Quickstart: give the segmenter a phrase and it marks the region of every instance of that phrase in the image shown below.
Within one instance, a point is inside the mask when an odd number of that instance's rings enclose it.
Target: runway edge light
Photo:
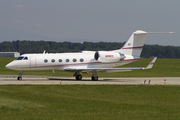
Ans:
[[[149,86],[151,81],[149,78],[148,84],[149,82]]]
[[[145,78],[144,85],[146,84],[146,80]]]
[[[166,79],[164,79],[164,85],[166,85]]]

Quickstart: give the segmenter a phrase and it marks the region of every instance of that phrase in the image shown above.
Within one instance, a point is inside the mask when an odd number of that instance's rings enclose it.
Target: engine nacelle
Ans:
[[[94,55],[94,59],[99,61],[102,62],[117,62],[124,59],[125,58],[124,54],[119,53],[115,52],[101,51],[97,51]]]

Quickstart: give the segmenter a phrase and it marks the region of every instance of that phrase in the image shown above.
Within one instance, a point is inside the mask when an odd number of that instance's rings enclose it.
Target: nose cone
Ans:
[[[9,69],[16,70],[17,66],[12,62],[8,64],[5,66],[5,67]]]

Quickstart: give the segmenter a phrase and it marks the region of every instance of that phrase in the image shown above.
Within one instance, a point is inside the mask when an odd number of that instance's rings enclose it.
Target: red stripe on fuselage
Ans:
[[[131,47],[121,48],[124,49],[134,49],[139,48],[143,48],[143,46],[140,46],[136,47]]]

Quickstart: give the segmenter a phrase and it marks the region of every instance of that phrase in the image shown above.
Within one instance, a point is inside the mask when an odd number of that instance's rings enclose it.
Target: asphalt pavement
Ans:
[[[21,81],[18,81],[17,79],[17,75],[0,75],[0,85],[18,85],[22,84],[35,85],[77,85],[75,84],[82,85],[180,85],[180,77],[142,77],[144,78],[139,77],[135,77],[123,78],[124,77],[118,78],[99,78],[99,80],[97,81],[92,81],[90,77],[84,78],[80,81],[75,80],[75,77],[64,77],[46,76],[40,76],[24,75]]]

